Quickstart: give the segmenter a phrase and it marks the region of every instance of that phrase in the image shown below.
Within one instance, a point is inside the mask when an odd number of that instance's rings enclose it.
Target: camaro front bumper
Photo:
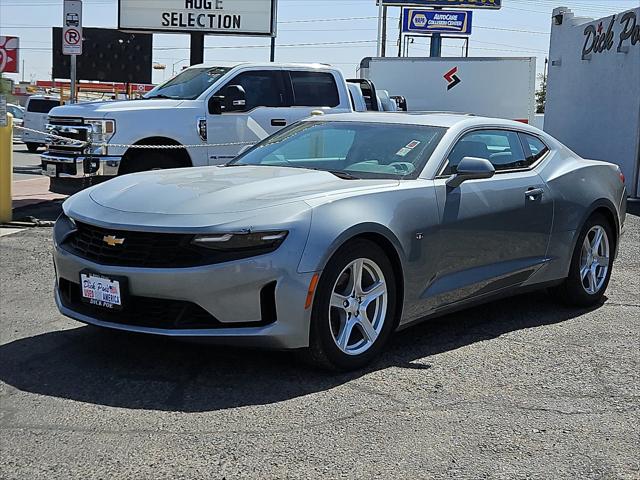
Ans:
[[[93,176],[113,176],[117,175],[122,158],[119,156],[111,156],[63,155],[46,152],[40,156],[41,158],[41,166],[43,175],[55,178],[83,178]]]
[[[55,300],[61,313],[80,322],[121,330],[176,337],[205,337],[214,343],[284,349],[308,347],[310,312],[304,306],[312,273],[297,274],[292,256],[282,249],[270,254],[219,264],[185,268],[143,268],[100,265],[74,255],[57,245],[54,251],[56,274]],[[101,307],[80,303],[80,274],[83,270],[103,275],[126,278],[127,291],[123,298],[123,312],[106,311]],[[188,318],[176,318],[176,322],[171,321],[171,312],[177,312],[176,316],[188,316],[197,309],[199,321],[195,328]],[[274,312],[265,319],[265,302]],[[137,309],[126,311],[137,301]],[[180,305],[189,305],[187,310]]]

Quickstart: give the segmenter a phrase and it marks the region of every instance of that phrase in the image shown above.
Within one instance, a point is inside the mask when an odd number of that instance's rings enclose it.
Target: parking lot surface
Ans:
[[[639,387],[640,355],[640,207],[636,202],[627,218],[627,229],[604,304],[588,311],[560,307],[543,292],[524,295],[432,320],[396,335],[380,360],[363,372],[335,375],[312,370],[287,353],[229,349],[107,331],[74,322],[58,314],[52,298],[51,228],[31,228],[0,238],[0,479],[76,478],[195,479],[275,478],[640,479]]]

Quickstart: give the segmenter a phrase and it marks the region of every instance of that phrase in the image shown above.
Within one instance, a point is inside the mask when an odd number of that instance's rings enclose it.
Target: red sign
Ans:
[[[4,36],[0,36],[0,73],[18,73],[19,69],[19,59],[18,55],[19,41],[18,37]]]

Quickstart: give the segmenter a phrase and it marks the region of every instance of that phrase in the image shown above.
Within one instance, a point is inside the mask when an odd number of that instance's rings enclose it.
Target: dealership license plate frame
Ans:
[[[124,309],[128,302],[128,278],[123,276],[111,275],[107,275],[87,269],[83,269],[79,274],[80,284],[80,297],[83,302],[106,311],[112,311],[116,312]],[[112,283],[117,283],[118,291],[120,299],[120,304],[85,297],[83,290],[83,284],[84,276],[86,276],[103,279]]]
[[[47,163],[45,166],[45,172],[46,176],[51,177],[57,177],[57,164]]]

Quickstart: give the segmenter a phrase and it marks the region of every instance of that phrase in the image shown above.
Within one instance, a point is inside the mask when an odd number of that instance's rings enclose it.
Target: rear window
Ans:
[[[333,75],[329,73],[319,72],[314,72],[290,71],[293,88],[294,98],[294,106],[303,106],[334,107],[340,104],[338,89]]]
[[[60,105],[60,103],[58,100],[36,99],[32,99],[28,101],[27,110],[28,112],[39,113],[48,113],[53,108]]]

